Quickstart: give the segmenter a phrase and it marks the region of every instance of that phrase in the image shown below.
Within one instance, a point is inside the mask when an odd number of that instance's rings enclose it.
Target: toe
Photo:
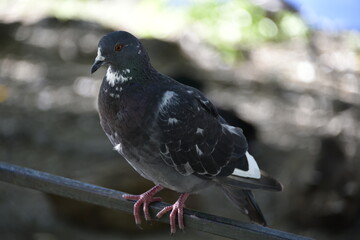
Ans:
[[[141,196],[137,195],[123,194],[122,197],[127,200],[138,200],[141,198],[139,197]]]
[[[172,210],[172,206],[168,206],[164,208],[159,212],[158,212],[156,216],[157,218],[161,218],[163,215],[171,210]]]
[[[184,230],[183,215],[183,211],[180,207],[177,212],[178,217],[178,221],[179,229]]]
[[[149,222],[150,220],[151,222],[151,218],[149,212],[149,204],[148,202],[144,202],[143,205],[143,209],[145,220]]]
[[[170,214],[170,224],[171,234],[174,234],[176,231],[176,223],[175,225],[176,220],[176,216],[177,210],[175,209],[173,209]]]

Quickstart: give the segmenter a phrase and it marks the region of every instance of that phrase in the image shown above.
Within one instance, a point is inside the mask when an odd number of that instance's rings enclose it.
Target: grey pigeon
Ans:
[[[105,63],[108,67],[100,89],[98,102],[100,121],[102,127],[114,147],[141,176],[155,183],[155,187],[140,195],[123,195],[125,199],[136,200],[134,207],[134,215],[136,224],[141,225],[140,210],[143,206],[145,219],[150,220],[148,208],[150,203],[162,199],[153,196],[162,189],[167,188],[180,193],[179,199],[172,205],[165,208],[156,215],[160,217],[171,210],[170,217],[171,233],[175,233],[176,229],[175,221],[177,216],[179,229],[184,229],[183,218],[184,203],[191,193],[196,193],[210,186],[220,187],[233,203],[254,222],[263,225],[267,225],[263,215],[252,194],[251,189],[260,189],[282,191],[282,185],[259,168],[255,160],[247,151],[248,145],[242,129],[231,126],[219,115],[216,108],[199,90],[182,84],[169,77],[158,72],[151,64],[147,52],[140,41],[128,32],[118,31],[106,35],[99,41],[96,59],[91,70],[92,74]]]

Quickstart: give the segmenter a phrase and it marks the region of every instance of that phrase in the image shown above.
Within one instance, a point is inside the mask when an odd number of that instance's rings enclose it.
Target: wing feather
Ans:
[[[164,96],[172,96],[172,99],[166,98],[166,106],[163,101],[159,105],[159,110],[156,123],[159,134],[159,139],[160,145],[159,149],[161,157],[168,165],[172,166],[180,173],[184,175],[194,174],[207,177],[224,176],[230,175],[233,171],[235,167],[239,168],[240,164],[238,162],[244,156],[247,149],[247,143],[245,138],[242,134],[242,130],[226,125],[225,121],[219,116],[215,107],[198,90],[184,86],[175,90],[164,92]],[[245,166],[246,162],[241,164]]]

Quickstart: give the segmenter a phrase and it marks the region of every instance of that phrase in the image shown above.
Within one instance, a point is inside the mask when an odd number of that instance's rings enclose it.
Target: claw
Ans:
[[[171,211],[170,214],[169,221],[170,219],[170,232],[172,236],[176,231],[176,223],[175,225],[176,220],[176,216],[177,214],[179,229],[184,230],[183,215],[183,209],[185,205],[184,204],[189,195],[188,193],[182,193],[179,198],[173,205],[163,208],[156,216],[157,218],[161,218],[164,214],[170,211]]]
[[[162,190],[164,188],[160,185],[157,185],[148,191],[140,195],[135,195],[125,194],[122,196],[124,199],[131,200],[136,200],[135,204],[134,205],[133,212],[135,220],[136,225],[141,229],[141,224],[140,209],[142,205],[143,207],[144,216],[147,222],[151,221],[151,219],[149,211],[149,204],[153,202],[161,201],[161,198],[157,197],[153,197],[156,193]]]

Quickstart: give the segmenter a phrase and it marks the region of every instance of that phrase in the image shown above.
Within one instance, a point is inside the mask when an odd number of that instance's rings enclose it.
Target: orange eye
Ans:
[[[121,51],[124,45],[122,44],[118,44],[120,43],[116,44],[114,50],[117,51]]]

